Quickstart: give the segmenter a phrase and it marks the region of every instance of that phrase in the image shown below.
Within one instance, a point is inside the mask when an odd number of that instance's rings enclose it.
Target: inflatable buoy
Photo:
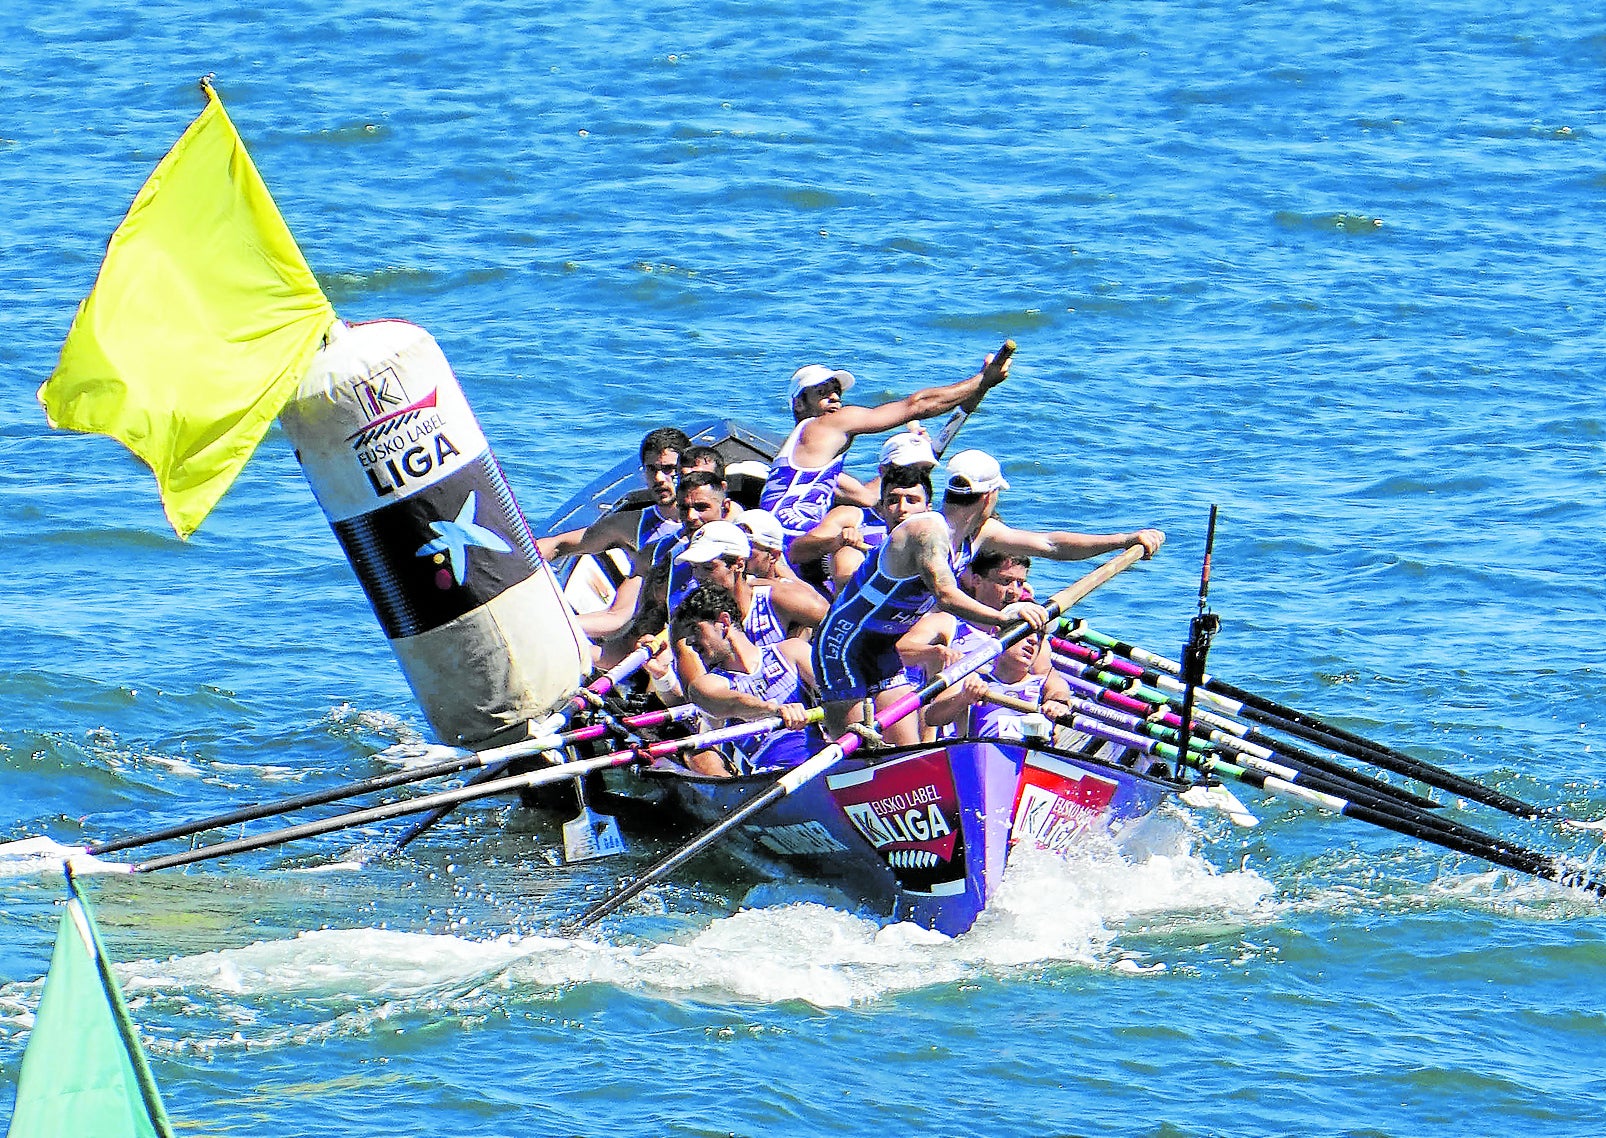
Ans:
[[[591,648],[548,565],[541,558],[525,520],[440,347],[426,331],[405,321],[387,320],[350,325],[337,322],[280,417],[315,495],[335,532],[429,721],[444,742],[481,749],[510,741],[572,694],[591,665]]]

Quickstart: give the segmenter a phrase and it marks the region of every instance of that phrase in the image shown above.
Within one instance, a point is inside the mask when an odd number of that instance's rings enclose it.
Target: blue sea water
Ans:
[[[1087,612],[1100,628],[1174,656],[1193,611],[1209,503],[1222,507],[1210,598],[1224,619],[1211,670],[1422,757],[1583,817],[1606,816],[1606,614],[1600,267],[1606,259],[1606,18],[1574,4],[1444,1],[611,4],[66,2],[0,11],[0,592],[0,836],[98,840],[374,772],[426,730],[377,624],[277,429],[208,523],[186,544],[166,529],[148,472],[113,442],[48,430],[34,399],[127,203],[201,105],[194,80],[209,72],[323,287],[346,318],[406,317],[444,346],[528,514],[539,519],[654,426],[722,413],[781,428],[786,377],[804,361],[850,367],[865,402],[966,375],[1006,336],[1020,342],[1016,368],[961,436],[1004,459],[1011,522],[1099,530],[1163,526],[1162,555],[1097,593]],[[1023,861],[977,929],[956,939],[863,921],[785,886],[758,891],[713,860],[590,937],[553,930],[629,865],[560,866],[558,830],[498,803],[460,812],[401,858],[363,861],[395,831],[380,827],[185,872],[86,881],[172,1113],[187,1134],[1595,1135],[1606,1094],[1606,920],[1600,903],[1342,819],[1259,801],[1255,831],[1168,810],[1145,857],[1091,848],[1071,863]],[[0,879],[0,1106],[8,1106],[60,911],[60,880],[31,872]],[[1596,838],[1510,822],[1524,842],[1590,855]]]

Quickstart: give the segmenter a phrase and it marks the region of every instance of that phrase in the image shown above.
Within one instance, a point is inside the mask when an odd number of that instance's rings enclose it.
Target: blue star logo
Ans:
[[[500,553],[512,553],[512,547],[498,534],[476,523],[474,519],[477,507],[477,491],[471,491],[455,520],[430,522],[430,529],[438,536],[419,548],[415,556],[423,557],[444,553],[456,583],[463,584],[467,570],[467,550],[471,547],[485,548]]]

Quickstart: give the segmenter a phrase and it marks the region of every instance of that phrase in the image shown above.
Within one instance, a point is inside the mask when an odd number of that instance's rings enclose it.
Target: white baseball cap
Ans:
[[[708,522],[699,528],[686,549],[675,558],[679,563],[705,563],[726,556],[747,558],[751,556],[751,545],[747,534],[734,523],[721,520]]]
[[[906,430],[888,438],[881,448],[878,465],[882,467],[890,466],[919,466],[934,467],[937,463],[929,434],[915,422]]]
[[[983,451],[972,449],[955,454],[948,462],[947,490],[962,494],[980,494],[995,490],[1009,489],[1009,483],[1004,479],[998,462]]]
[[[748,535],[752,545],[773,552],[780,552],[785,546],[785,534],[780,522],[770,511],[759,509],[743,510],[733,523]]]
[[[844,394],[855,384],[855,378],[850,372],[843,370],[833,370],[818,364],[810,364],[800,368],[790,378],[788,399],[790,403],[805,389],[823,384],[833,379],[838,380]]]

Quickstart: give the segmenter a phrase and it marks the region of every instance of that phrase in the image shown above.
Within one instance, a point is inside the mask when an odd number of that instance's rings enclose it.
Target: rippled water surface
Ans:
[[[1088,613],[1100,627],[1174,656],[1193,611],[1208,504],[1221,506],[1211,599],[1225,622],[1210,662],[1222,676],[1508,790],[1586,816],[1606,816],[1600,704],[1606,693],[1600,265],[1606,262],[1606,19],[1578,5],[1445,3],[612,4],[68,2],[0,11],[0,592],[0,837],[95,841],[384,769],[427,731],[372,615],[277,429],[195,539],[172,538],[144,468],[110,441],[50,432],[34,400],[114,228],[142,181],[201,106],[194,79],[209,71],[322,285],[346,318],[407,317],[441,340],[529,515],[541,518],[653,426],[721,413],[781,428],[786,376],[810,360],[851,368],[863,402],[966,375],[1006,336],[1020,342],[1014,373],[962,436],[1004,459],[1011,522],[1099,530],[1162,525],[1167,549],[1098,594]],[[382,826],[187,871],[86,879],[172,1113],[184,1132],[273,1134],[1598,1134],[1606,1050],[1606,926],[1600,903],[1348,821],[1258,801],[1255,831],[1166,809],[1132,849],[1017,865],[997,906],[957,940],[861,920],[802,888],[759,884],[715,860],[590,936],[561,937],[556,924],[630,868],[617,860],[563,868],[557,826],[493,804],[461,812],[399,858],[373,857],[394,831]],[[8,1105],[60,910],[60,879],[14,864],[0,878],[0,1102]],[[1513,823],[1523,841],[1590,854],[1593,839]]]

